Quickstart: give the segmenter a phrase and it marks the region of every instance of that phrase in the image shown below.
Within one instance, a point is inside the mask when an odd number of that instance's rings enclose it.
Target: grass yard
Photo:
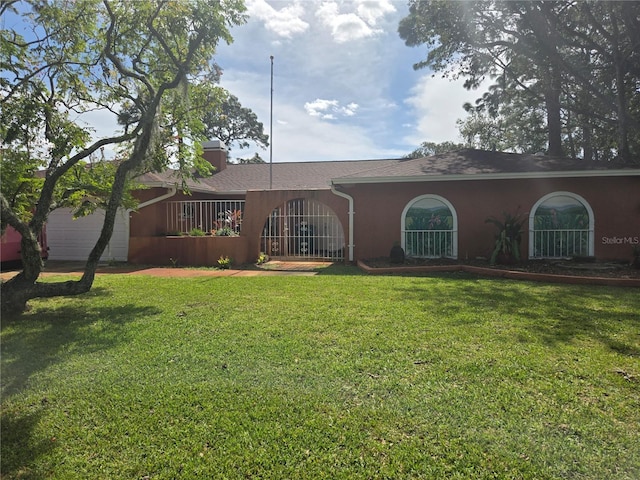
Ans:
[[[1,479],[191,479],[195,478],[352,479],[454,478],[593,479],[640,479],[640,291],[633,289],[534,284],[451,275],[438,277],[366,276],[349,267],[310,277],[254,277],[167,279],[120,275],[98,276],[94,290],[82,297],[32,302],[32,311],[20,321],[2,321],[2,384]]]

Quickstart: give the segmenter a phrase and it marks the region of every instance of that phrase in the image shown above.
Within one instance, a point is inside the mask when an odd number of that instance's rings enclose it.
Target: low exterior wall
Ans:
[[[251,262],[256,258],[249,258],[246,237],[223,237],[209,236],[199,237],[177,236],[175,237],[131,237],[129,243],[129,263],[134,264],[168,265],[187,266],[218,266],[218,259],[222,256],[233,258],[233,264],[237,265]]]

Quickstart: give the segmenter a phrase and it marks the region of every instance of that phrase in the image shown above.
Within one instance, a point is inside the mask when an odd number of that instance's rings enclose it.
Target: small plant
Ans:
[[[217,229],[215,232],[215,236],[238,236],[238,235],[232,228],[228,227],[224,227]]]
[[[633,248],[632,255],[633,253],[633,259],[631,264],[634,268],[639,269],[640,269],[640,245],[635,245]]]
[[[405,253],[401,246],[399,242],[395,241],[390,251],[389,257],[391,263],[400,264],[404,263],[405,259]]]
[[[233,263],[233,259],[231,257],[225,256],[220,256],[220,257],[217,262],[220,269],[229,269]]]
[[[205,236],[205,232],[201,229],[196,227],[194,228],[192,228],[189,232],[189,236],[200,237]]]
[[[490,217],[485,220],[485,223],[493,223],[498,229],[496,236],[495,245],[490,260],[490,265],[495,265],[496,263],[507,264],[520,262],[521,258],[520,253],[520,247],[525,219],[524,215],[517,213],[513,215],[506,212],[503,212],[504,220],[500,221],[494,217]]]
[[[269,261],[269,257],[266,253],[262,252],[261,251],[256,261],[257,266],[258,265],[261,265]]]
[[[172,268],[176,268],[178,263],[178,259],[177,258],[175,259],[171,257],[170,256],[169,260]]]

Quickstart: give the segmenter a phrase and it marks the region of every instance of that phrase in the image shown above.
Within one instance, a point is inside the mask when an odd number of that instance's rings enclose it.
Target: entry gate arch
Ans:
[[[314,199],[298,198],[286,202],[273,209],[264,224],[260,243],[261,251],[273,258],[306,259],[318,259],[335,261],[344,260],[345,235],[341,222],[333,210],[325,204]]]

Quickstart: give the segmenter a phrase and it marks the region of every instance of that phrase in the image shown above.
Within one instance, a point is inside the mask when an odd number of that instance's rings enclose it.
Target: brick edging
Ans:
[[[360,269],[370,274],[409,273],[454,272],[464,272],[484,276],[510,279],[554,283],[589,285],[619,286],[630,287],[640,287],[640,279],[597,277],[547,274],[488,268],[461,264],[455,265],[413,266],[385,267],[378,268],[370,267],[358,259],[357,265]]]

